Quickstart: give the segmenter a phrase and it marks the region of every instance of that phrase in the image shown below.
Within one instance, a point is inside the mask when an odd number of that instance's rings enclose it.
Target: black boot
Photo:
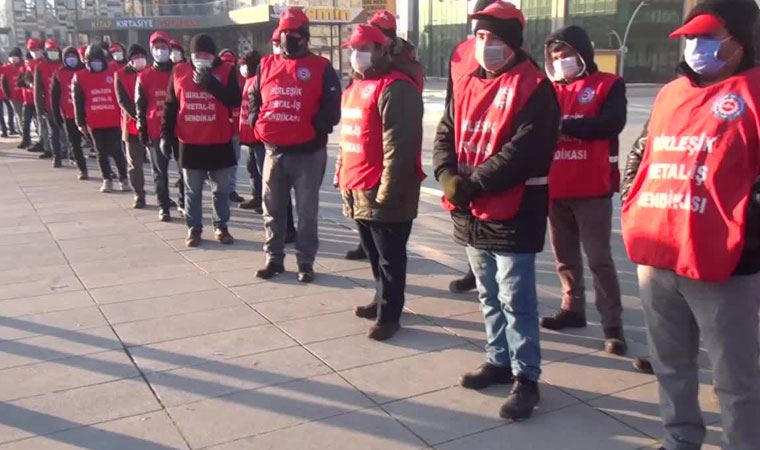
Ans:
[[[513,421],[521,421],[529,418],[540,399],[538,383],[521,376],[518,376],[509,396],[500,411],[500,417]]]
[[[654,374],[654,371],[651,362],[648,358],[644,357],[636,357],[633,363],[633,367],[640,372],[652,375]]]
[[[53,158],[53,154],[45,151],[37,157],[40,159],[48,159]]]
[[[542,317],[540,321],[541,327],[551,330],[561,330],[567,328],[585,328],[587,325],[585,314],[583,313],[561,309],[551,317]]]
[[[627,351],[627,344],[624,337],[622,327],[613,327],[609,328],[604,328],[605,342],[604,348],[605,352],[616,355],[621,356],[625,355]]]
[[[283,273],[285,270],[284,265],[276,263],[270,262],[262,269],[258,270],[255,274],[256,277],[262,279],[270,279],[274,277],[279,274]]]
[[[511,368],[507,367],[501,367],[495,366],[489,363],[484,363],[474,371],[467,373],[460,377],[460,383],[463,388],[479,390],[495,384],[511,384],[514,380]]]
[[[314,273],[313,265],[309,264],[299,264],[298,269],[298,273],[297,278],[299,282],[304,283],[310,283],[314,281],[315,274]]]
[[[356,317],[372,320],[376,319],[378,315],[378,309],[377,311],[378,306],[376,302],[373,302],[369,304],[362,306],[358,306],[354,308],[354,313]]]
[[[399,323],[391,323],[377,324],[373,326],[368,330],[367,335],[368,338],[378,341],[383,341],[389,339],[401,328]]]
[[[468,271],[468,272],[463,278],[454,280],[450,283],[449,288],[450,292],[455,293],[463,293],[468,292],[476,288],[476,282],[475,277],[472,271]]]
[[[355,249],[350,250],[346,253],[345,258],[347,260],[363,260],[367,258],[367,254],[366,253],[361,245],[360,245]]]
[[[62,166],[62,159],[59,157],[55,157],[53,163],[53,167],[56,168],[61,168]]]

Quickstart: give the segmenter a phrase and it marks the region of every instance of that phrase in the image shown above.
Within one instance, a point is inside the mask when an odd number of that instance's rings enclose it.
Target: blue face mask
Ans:
[[[722,43],[731,38],[730,37],[723,40],[719,40],[710,38],[698,38],[687,39],[684,51],[684,57],[686,62],[693,71],[700,75],[705,75],[709,76],[717,73],[725,66],[726,62],[719,59],[717,55],[721,47]]]
[[[103,70],[104,66],[104,65],[103,61],[99,60],[94,60],[89,62],[89,66],[92,72],[99,72]]]
[[[74,68],[78,66],[78,62],[79,62],[78,58],[75,56],[67,56],[64,61],[67,67],[72,68]]]

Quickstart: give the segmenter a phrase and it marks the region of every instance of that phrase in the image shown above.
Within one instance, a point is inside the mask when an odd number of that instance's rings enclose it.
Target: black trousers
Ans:
[[[97,155],[98,162],[104,180],[111,179],[111,169],[108,157],[113,158],[116,165],[120,181],[127,180],[127,165],[126,158],[121,145],[121,130],[118,126],[114,128],[91,129],[90,132]]]
[[[87,169],[86,161],[83,154],[82,147],[82,136],[78,128],[74,119],[65,119],[63,126],[68,141],[78,168],[80,171],[86,173]]]
[[[378,311],[377,323],[398,323],[400,319],[405,302],[405,294],[407,259],[407,244],[412,228],[412,221],[393,223],[389,223],[361,220],[357,220],[357,223],[361,244],[368,256],[376,284],[375,302],[377,303]]]

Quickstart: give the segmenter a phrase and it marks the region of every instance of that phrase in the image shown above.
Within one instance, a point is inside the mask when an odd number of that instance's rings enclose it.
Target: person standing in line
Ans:
[[[21,74],[17,79],[17,85],[21,88],[23,101],[23,135],[27,137],[23,140],[27,143],[27,151],[32,152],[43,153],[39,156],[41,160],[49,157],[45,154],[45,148],[43,143],[44,135],[41,131],[41,124],[37,119],[34,101],[34,75],[36,68],[41,62],[44,56],[42,40],[35,38],[31,38],[27,40],[27,59],[24,64],[24,68]],[[31,144],[31,126],[33,121],[37,122],[38,141]]]
[[[137,44],[130,44],[127,56],[128,63],[121,68],[116,70],[114,77],[115,89],[117,101],[121,109],[121,138],[127,159],[129,179],[135,194],[133,205],[133,209],[141,209],[146,206],[144,169],[146,150],[140,141],[137,125],[137,115],[135,103],[135,88],[138,75],[147,67],[147,53],[144,48]]]
[[[21,116],[21,94],[16,85],[16,79],[18,75],[18,67],[21,66],[21,50],[17,47],[15,47],[9,52],[8,61],[0,67],[2,71],[3,75],[2,83],[0,87],[3,91],[6,98],[5,102],[8,112],[9,126],[9,135],[12,136],[20,132],[21,128],[17,121]]]
[[[170,61],[175,64],[182,62],[186,62],[185,52],[182,44],[179,40],[169,39],[170,53]]]
[[[391,338],[400,328],[400,320],[405,301],[407,245],[413,222],[417,215],[421,183],[424,178],[421,161],[423,104],[420,90],[414,79],[394,68],[391,62],[390,39],[374,26],[360,24],[355,27],[350,39],[344,46],[352,49],[351,62],[355,78],[343,94],[342,107],[341,147],[338,178],[343,200],[343,212],[346,217],[356,221],[362,246],[369,258],[376,285],[375,299],[369,305],[357,307],[354,313],[359,317],[377,320],[366,335],[371,339],[381,341]]]
[[[72,87],[77,125],[81,133],[90,135],[96,151],[99,164],[103,179],[103,184],[100,191],[108,194],[114,190],[109,157],[113,158],[117,168],[121,192],[130,192],[131,188],[127,174],[127,165],[125,155],[121,148],[120,129],[120,109],[117,102],[114,87],[114,73],[108,68],[107,59],[100,45],[89,45],[85,54],[85,64],[86,70],[81,70],[76,73],[72,81]]]
[[[128,61],[126,57],[125,46],[118,42],[113,42],[110,46],[106,45],[107,49],[107,56],[109,60],[109,68],[115,73],[119,70],[124,68],[128,63]]]
[[[760,119],[760,67],[756,67],[753,28],[760,12],[756,3],[750,0],[707,0],[694,6],[671,38],[685,37],[682,63],[678,66],[679,77],[663,87],[657,96],[644,132],[628,157],[623,184],[622,231],[628,257],[636,264],[652,364],[659,384],[660,410],[666,434],[660,450],[696,450],[701,449],[707,432],[699,403],[699,347],[706,348],[721,412],[723,432],[721,449],[752,450],[760,449],[760,340]]]
[[[82,135],[76,125],[72,91],[71,87],[73,79],[76,73],[84,69],[76,48],[68,47],[63,50],[63,65],[53,75],[51,85],[51,98],[52,116],[56,120],[58,127],[63,129],[71,149],[74,160],[78,168],[78,180],[88,180],[88,170],[82,149]]]
[[[231,121],[233,128],[233,149],[235,150],[236,164],[231,172],[230,181],[230,201],[236,203],[240,203],[246,200],[237,193],[237,179],[238,167],[241,154],[241,146],[239,130],[240,112],[240,108],[234,108],[232,111]],[[230,49],[225,48],[220,51],[218,56],[223,61],[233,66],[238,77],[238,85],[242,87],[245,83],[245,78],[239,73],[238,62],[236,54]]]
[[[474,371],[462,376],[460,383],[464,388],[481,389],[493,384],[515,384],[500,411],[500,417],[517,422],[529,418],[538,402],[541,357],[535,265],[536,253],[543,251],[548,211],[548,176],[556,144],[560,118],[559,106],[551,83],[522,49],[525,19],[521,11],[509,2],[495,2],[470,17],[475,20],[475,59],[481,68],[453,80],[453,94],[438,128],[434,146],[433,165],[444,192],[442,206],[453,215],[455,241],[465,246],[470,264],[475,274],[485,322],[486,338],[486,362]]]
[[[62,65],[61,51],[57,42],[52,39],[47,39],[44,43],[45,54],[35,69],[33,77],[33,88],[35,107],[45,152],[39,157],[53,157],[53,167],[58,168],[62,167],[64,148],[62,141],[61,130],[53,115],[50,93],[52,76]]]
[[[266,234],[265,251],[267,260],[266,266],[256,272],[256,278],[269,279],[284,272],[284,248],[287,225],[287,209],[291,188],[295,193],[298,221],[296,237],[296,244],[299,282],[308,283],[314,281],[314,262],[319,245],[318,224],[319,194],[327,163],[327,138],[339,121],[341,88],[339,78],[328,60],[309,51],[309,19],[301,9],[289,6],[280,14],[279,27],[283,54],[268,56],[262,59],[250,99],[250,115],[256,138],[266,145],[266,158],[264,166],[264,218]]]
[[[91,135],[87,134],[82,135],[83,139],[83,148],[89,148],[89,152],[88,157],[91,159],[96,159],[97,157],[94,146],[91,140]],[[88,45],[80,45],[77,50],[80,60],[84,64],[85,59],[85,55]]]
[[[245,54],[239,63],[240,73],[244,80],[242,91],[241,105],[238,126],[241,148],[247,150],[248,156],[247,169],[251,178],[252,198],[239,204],[241,209],[249,209],[259,214],[263,214],[262,203],[262,177],[257,162],[260,158],[263,163],[264,151],[263,144],[256,141],[253,128],[249,123],[249,106],[248,95],[256,80],[256,73],[262,56],[254,50]]]
[[[15,127],[13,123],[14,117],[11,105],[4,86],[6,82],[6,72],[7,64],[0,62],[0,132],[0,137],[6,138],[9,137],[9,125],[11,131],[15,131]],[[8,111],[8,116],[6,119],[5,112],[6,108]]]
[[[625,355],[627,348],[623,331],[621,293],[611,247],[613,196],[619,189],[620,172],[618,166],[619,135],[625,127],[627,106],[624,81],[615,75],[599,71],[594,60],[594,49],[591,41],[584,29],[577,26],[569,26],[549,35],[545,45],[545,69],[553,83],[561,108],[560,137],[549,176],[550,212],[549,217],[550,237],[556,260],[557,271],[563,288],[561,307],[553,316],[541,318],[541,327],[552,330],[586,327],[586,303],[581,248],[585,252],[593,277],[596,303],[601,319],[605,340],[604,350],[610,354]]]
[[[174,150],[178,145],[175,136],[168,136],[168,144],[172,150],[167,156],[161,151],[161,126],[164,113],[164,108],[168,93],[167,89],[169,85],[173,66],[168,35],[162,31],[156,31],[150,37],[150,51],[153,58],[152,66],[140,72],[137,77],[135,89],[135,99],[138,134],[141,145],[149,152],[150,156],[159,212],[159,220],[165,222],[171,221],[171,202],[169,184],[169,161],[174,154],[180,171],[179,201],[177,207],[180,215],[184,214],[184,181],[180,164]]]
[[[188,231],[186,242],[187,247],[196,247],[200,244],[203,226],[202,209],[202,190],[207,178],[212,179],[213,191],[213,220],[215,240],[223,244],[231,244],[235,241],[228,230],[227,223],[230,217],[229,182],[230,173],[235,163],[232,141],[233,130],[229,120],[232,108],[239,107],[241,95],[234,67],[218,58],[214,41],[207,34],[197,34],[192,39],[190,47],[191,62],[178,64],[174,67],[164,108],[160,146],[162,152],[168,160],[172,152],[171,140],[176,136],[179,142],[180,162],[183,171],[186,193],[185,214]]]

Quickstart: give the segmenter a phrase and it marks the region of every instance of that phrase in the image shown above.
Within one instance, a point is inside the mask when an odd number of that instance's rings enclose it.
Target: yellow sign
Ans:
[[[343,8],[321,7],[306,7],[304,11],[311,21],[315,22],[340,23],[352,23],[361,12],[361,8]]]
[[[363,6],[368,16],[372,16],[376,12],[380,10],[387,10],[396,15],[396,0],[363,0]]]

